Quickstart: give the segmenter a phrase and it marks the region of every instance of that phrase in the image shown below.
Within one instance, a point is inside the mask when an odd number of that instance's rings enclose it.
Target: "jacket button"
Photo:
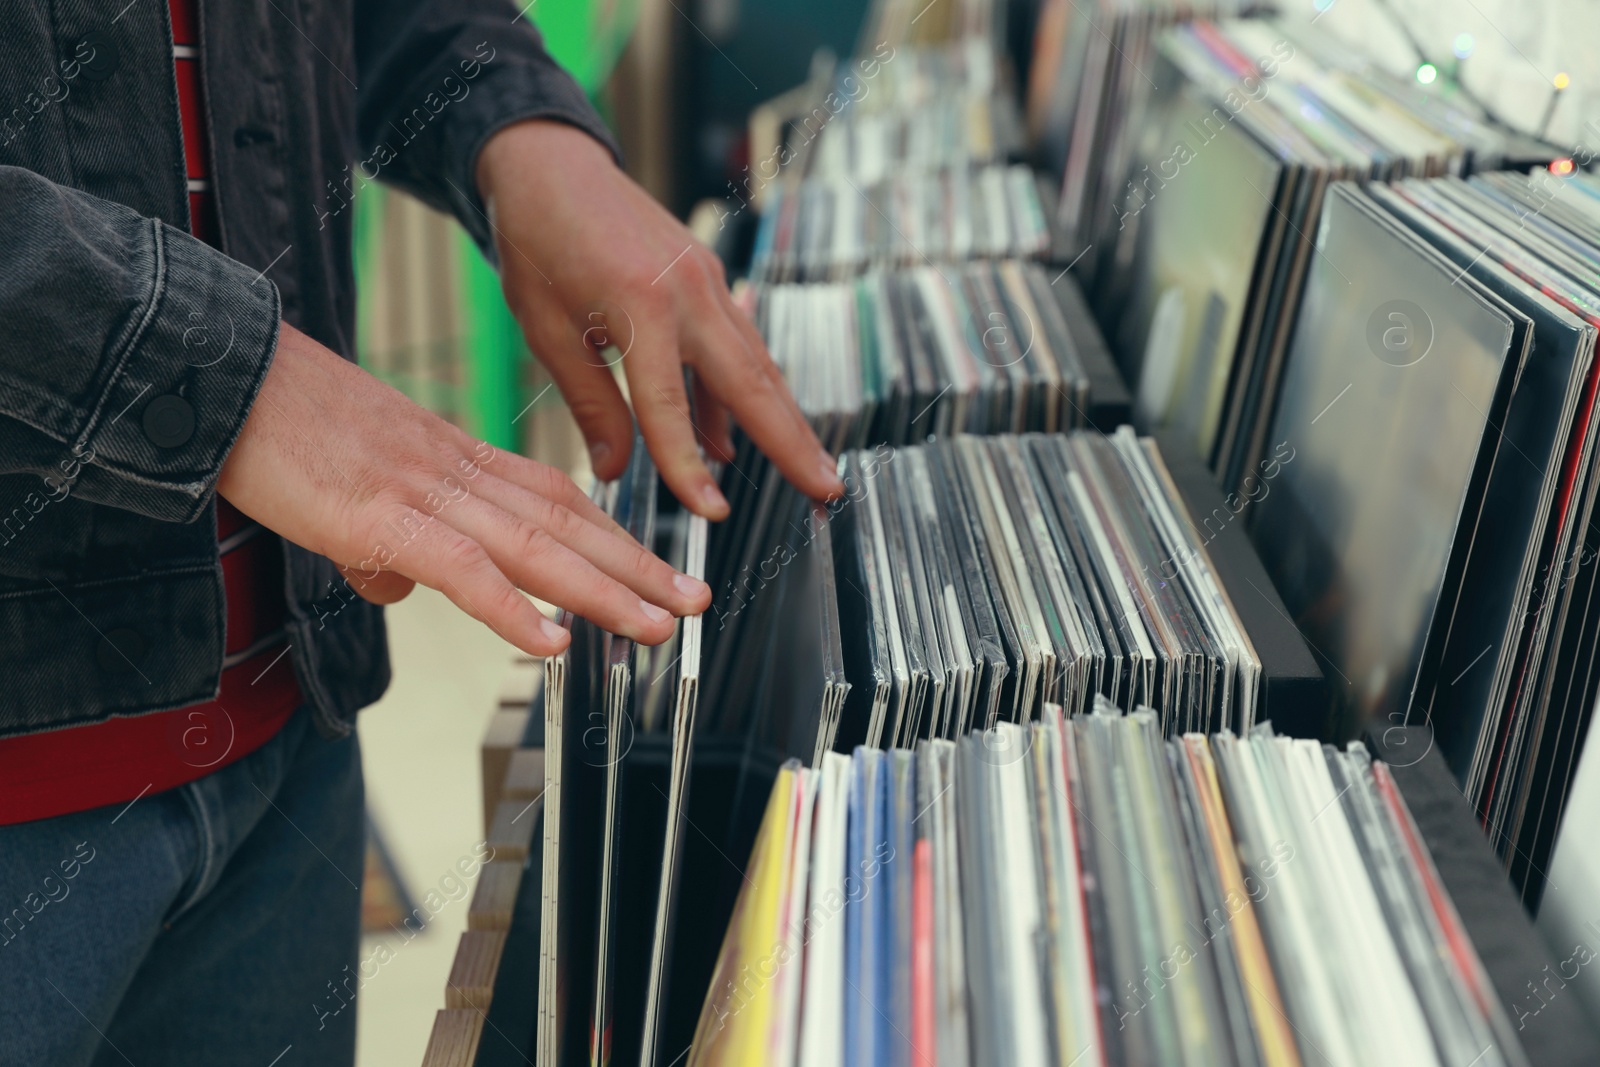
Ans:
[[[120,63],[119,51],[115,42],[109,35],[101,31],[92,31],[80,37],[74,44],[68,60],[79,62],[81,76],[87,80],[97,82],[105,80],[117,69]]]
[[[137,664],[143,660],[149,644],[139,632],[130,628],[119,628],[106,633],[96,648],[96,658],[101,670],[110,673],[124,672],[137,669]]]
[[[187,401],[177,395],[167,394],[156,398],[145,408],[142,418],[143,429],[148,439],[158,447],[168,449],[179,447],[189,441],[194,432],[195,420],[193,409]]]

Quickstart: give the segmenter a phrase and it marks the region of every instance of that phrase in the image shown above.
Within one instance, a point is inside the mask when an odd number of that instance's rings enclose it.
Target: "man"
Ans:
[[[354,718],[389,682],[381,609],[422,581],[528,653],[557,653],[567,640],[523,595],[524,590],[649,644],[667,638],[675,616],[705,609],[711,592],[632,543],[560,472],[477,442],[354,367],[350,189],[367,179],[389,181],[452,213],[499,262],[509,305],[569,401],[603,479],[623,471],[636,420],[668,486],[692,509],[716,520],[728,512],[697,446],[727,450],[730,412],[802,490],[824,498],[841,487],[749,322],[731,305],[716,261],[617,168],[610,136],[510,2],[491,0],[0,0],[0,478],[0,924],[0,1064],[350,1064],[355,1011],[342,1011],[356,966],[363,816]],[[595,347],[621,340],[632,414]]]

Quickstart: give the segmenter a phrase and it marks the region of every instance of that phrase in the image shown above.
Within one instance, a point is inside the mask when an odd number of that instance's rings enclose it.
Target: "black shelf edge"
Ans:
[[[1425,726],[1397,726],[1369,731],[1366,741],[1373,754],[1388,764],[1444,884],[1533,1067],[1592,1067],[1600,1058],[1600,1037],[1582,1010],[1576,992],[1560,988],[1559,963],[1546,946],[1523,907],[1471,809],[1434,745],[1431,730]],[[1556,988],[1546,984],[1555,975]]]
[[[1132,419],[1132,397],[1075,277],[1063,268],[1048,280],[1065,320],[1080,362],[1089,380],[1089,409],[1085,414],[1089,427],[1107,433]]]
[[[473,1067],[517,1067],[533,1062],[536,1040],[543,877],[544,804],[542,796],[533,803],[537,805],[532,839],[515,899],[512,916],[477,1051]]]

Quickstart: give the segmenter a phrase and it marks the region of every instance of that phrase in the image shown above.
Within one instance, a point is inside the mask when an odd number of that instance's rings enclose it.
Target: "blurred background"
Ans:
[[[482,835],[478,746],[511,661],[512,649],[428,590],[421,589],[388,612],[395,681],[386,698],[361,716],[370,824],[364,959],[379,942],[390,941],[393,957],[360,989],[358,1058],[362,1067],[420,1062],[459,935],[466,925],[467,899],[449,900],[420,935],[408,941],[389,930],[473,852]],[[742,192],[750,159],[752,116],[763,104],[830,69],[830,55],[849,56],[867,16],[868,0],[537,0],[526,9],[553,53],[575,75],[621,139],[630,174],[679,217],[691,218],[698,203]],[[416,400],[498,447],[514,448],[587,480],[587,453],[560,396],[526,346],[501,297],[497,275],[455,222],[393,189],[368,184],[356,196],[358,346],[361,364]],[[1600,151],[1600,4],[1587,0],[1302,0],[1279,9],[1306,18],[1336,41],[1354,42],[1385,66],[1426,84],[1455,81],[1511,124],[1577,150]],[[1022,0],[1007,7],[1015,77],[1026,85],[1034,5]],[[718,213],[701,208],[697,234],[715,241]],[[936,22],[938,0],[923,10]]]

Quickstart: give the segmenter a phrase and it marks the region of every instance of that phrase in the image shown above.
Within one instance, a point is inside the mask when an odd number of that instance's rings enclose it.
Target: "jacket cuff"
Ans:
[[[71,447],[82,465],[78,485],[84,496],[164,521],[187,522],[197,517],[207,504],[222,465],[246,419],[276,349],[281,311],[278,291],[269,279],[182,232],[152,219],[149,225],[153,280],[148,299],[107,344],[109,381]]]
[[[541,50],[536,54],[508,48],[483,65],[483,73],[445,128],[447,164],[453,172],[451,187],[445,190],[451,210],[485,252],[493,258],[493,242],[484,202],[475,182],[479,152],[491,137],[505,127],[531,118],[561,121],[582,130],[601,143],[621,167],[623,154],[613,134],[601,119],[576,81]]]

